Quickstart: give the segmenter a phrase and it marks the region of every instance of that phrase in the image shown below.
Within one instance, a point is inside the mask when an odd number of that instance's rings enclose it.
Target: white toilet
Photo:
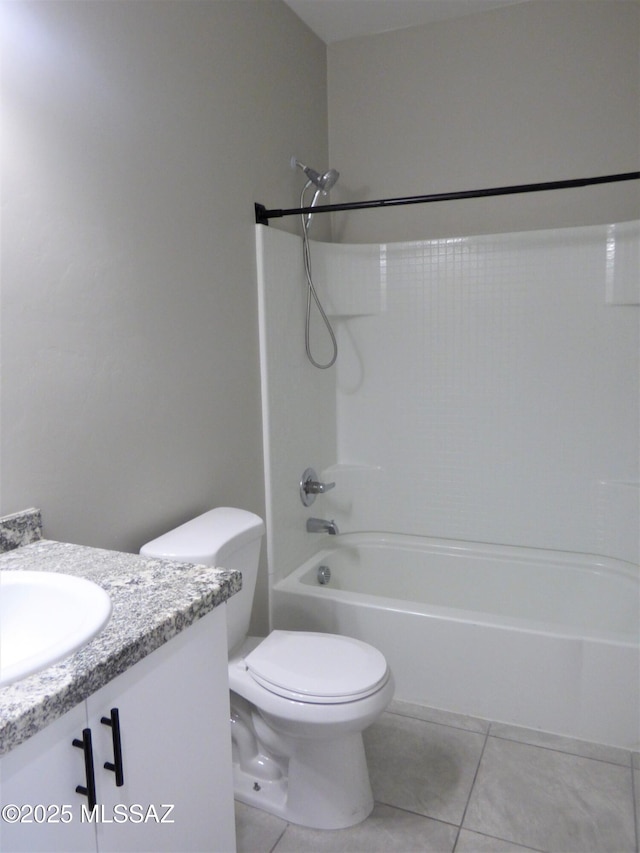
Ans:
[[[222,507],[211,510],[143,546],[141,555],[169,559],[241,571],[244,587],[227,602],[227,621],[235,798],[297,824],[320,829],[337,829],[354,825],[365,819],[374,807],[361,732],[379,717],[393,697],[393,678],[381,652],[359,640],[331,634],[274,631],[266,638],[247,637],[264,525],[259,517],[244,510]]]

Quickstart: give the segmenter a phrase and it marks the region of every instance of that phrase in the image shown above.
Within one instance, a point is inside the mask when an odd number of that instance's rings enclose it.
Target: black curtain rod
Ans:
[[[387,207],[505,195],[580,187],[592,185],[640,179],[640,171],[588,178],[530,184],[516,185],[475,190],[396,198],[325,205],[310,207],[283,209],[268,209],[263,205],[255,202],[255,216],[256,224],[269,225],[269,219],[299,214],[314,213],[322,213]]]

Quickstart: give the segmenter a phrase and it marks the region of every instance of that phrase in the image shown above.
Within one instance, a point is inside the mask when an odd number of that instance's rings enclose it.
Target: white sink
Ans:
[[[0,686],[16,681],[45,668],[83,647],[106,625],[111,613],[111,601],[108,594],[96,584],[85,579],[59,573],[32,571],[0,571]]]

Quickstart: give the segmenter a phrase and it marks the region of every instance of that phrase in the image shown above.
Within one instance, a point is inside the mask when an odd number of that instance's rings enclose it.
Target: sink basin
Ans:
[[[16,681],[45,668],[83,647],[106,625],[111,613],[111,602],[107,593],[95,583],[79,577],[44,571],[0,571],[0,686]]]

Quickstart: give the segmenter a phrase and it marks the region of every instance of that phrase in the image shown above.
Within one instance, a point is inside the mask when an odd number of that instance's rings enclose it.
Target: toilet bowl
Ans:
[[[381,652],[354,638],[331,634],[274,630],[265,638],[247,636],[264,524],[259,517],[240,509],[216,508],[149,543],[140,550],[143,555],[204,564],[243,572],[243,588],[226,603],[229,646],[229,673],[234,790],[235,798],[297,824],[320,829],[337,829],[355,825],[366,818],[374,807],[362,737],[363,730],[379,717],[393,697],[393,677]]]
[[[254,738],[252,751],[234,750],[234,786],[237,799],[275,814],[289,821],[314,828],[335,829],[354,825],[365,819],[374,806],[361,733],[384,711],[393,696],[393,679],[383,656],[373,647],[348,637],[315,633],[274,631],[266,639],[250,638],[232,656],[229,663],[232,715],[252,707],[251,715],[233,722],[236,727],[245,726]],[[255,778],[256,755],[272,771],[261,778]]]

